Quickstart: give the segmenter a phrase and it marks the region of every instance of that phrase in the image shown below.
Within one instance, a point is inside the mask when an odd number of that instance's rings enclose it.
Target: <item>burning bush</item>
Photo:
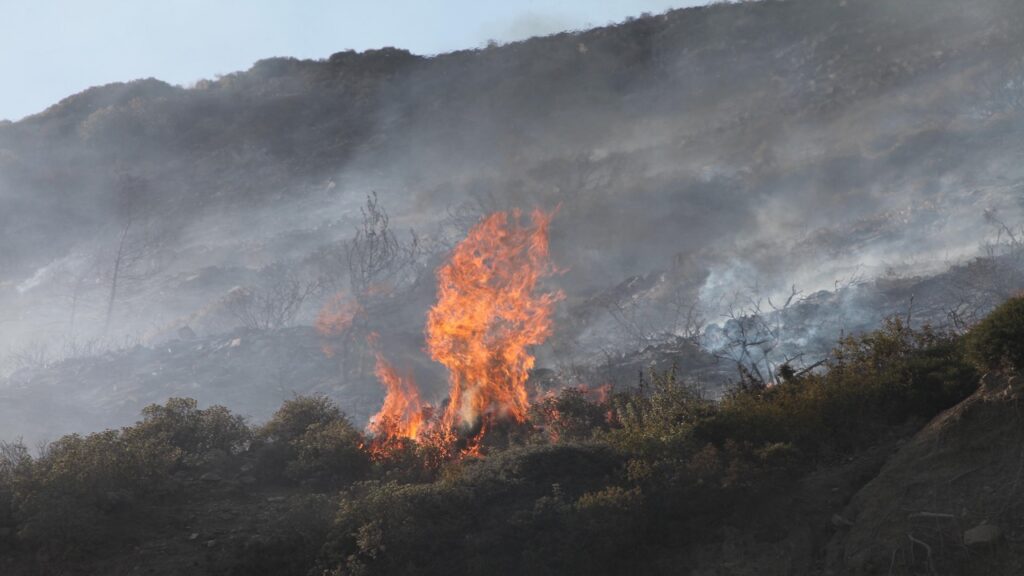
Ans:
[[[520,211],[494,213],[479,223],[453,251],[448,261],[438,271],[438,301],[429,312],[426,331],[428,353],[449,370],[449,402],[437,420],[427,420],[428,410],[411,378],[397,373],[378,351],[376,375],[388,391],[381,411],[372,419],[370,429],[377,436],[374,442],[378,455],[409,440],[430,438],[431,443],[443,447],[441,452],[479,453],[484,435],[505,421],[524,423],[529,406],[526,382],[535,360],[528,348],[543,343],[551,333],[551,313],[560,293],[537,291],[540,279],[554,271],[548,256],[548,226],[552,216],[536,210],[531,216],[532,226],[523,225]]]
[[[535,362],[528,348],[543,343],[552,331],[551,315],[554,304],[561,296],[557,293],[537,293],[538,280],[554,271],[548,258],[548,229],[551,216],[535,210],[532,215],[533,227],[522,226],[520,212],[494,213],[472,229],[466,239],[457,246],[449,260],[438,272],[438,301],[427,317],[427,344],[431,357],[448,368],[450,375],[449,403],[443,415],[445,429],[470,428],[489,418],[509,418],[523,423],[528,411],[527,377]]]

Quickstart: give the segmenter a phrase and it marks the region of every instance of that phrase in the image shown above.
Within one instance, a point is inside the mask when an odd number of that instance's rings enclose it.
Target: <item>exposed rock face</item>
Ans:
[[[894,455],[878,475],[855,496],[843,516],[852,520],[853,526],[832,538],[830,562],[838,573],[865,574],[912,573],[965,574],[1020,574],[1024,568],[1024,547],[1017,541],[1024,532],[1024,451],[1024,422],[1012,394],[1014,379],[990,374],[974,396],[937,417]]]

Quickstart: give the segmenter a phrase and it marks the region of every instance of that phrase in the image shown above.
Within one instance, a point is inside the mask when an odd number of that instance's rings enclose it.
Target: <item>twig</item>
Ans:
[[[930,570],[933,575],[938,573],[937,572],[934,565],[932,554],[932,549],[929,545],[922,541],[917,539],[909,532],[907,535],[910,541],[913,543],[921,545],[926,551]]]

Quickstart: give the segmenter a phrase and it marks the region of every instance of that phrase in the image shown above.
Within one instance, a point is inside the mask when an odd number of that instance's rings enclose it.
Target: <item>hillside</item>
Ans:
[[[1013,1],[791,1],[721,5],[644,16],[617,25],[428,58],[393,49],[332,55],[322,60],[266,59],[245,70],[183,88],[148,79],[92,88],[0,130],[0,373],[138,345],[159,348],[184,327],[213,340],[257,324],[226,311],[234,297],[271,291],[290,281],[303,296],[296,310],[274,326],[310,325],[338,293],[353,291],[344,258],[368,196],[375,193],[397,239],[418,238],[416,261],[392,288],[392,302],[369,319],[368,331],[402,334],[388,353],[410,366],[427,365],[416,338],[434,294],[433,270],[479,217],[501,209],[559,208],[551,229],[552,260],[562,272],[550,282],[567,295],[540,364],[571,382],[612,358],[682,339],[696,340],[712,356],[771,372],[799,347],[811,366],[841,334],[875,327],[883,316],[926,305],[928,321],[979,316],[1019,289],[1022,174],[1019,169],[1024,9]],[[792,294],[796,303],[812,296],[797,323],[764,322],[772,344],[753,350],[734,341],[737,318],[761,316]],[[118,247],[127,245],[130,267],[115,275]],[[266,396],[251,415],[268,414],[282,398]],[[904,287],[873,301],[876,283]]]
[[[223,407],[200,408],[193,400],[177,399],[147,407],[138,423],[117,431],[63,437],[33,458],[21,444],[0,444],[0,568],[10,574],[176,574],[185,569],[196,574],[521,574],[719,573],[724,574],[1017,574],[1024,558],[1018,538],[1020,497],[1016,406],[1024,326],[1024,298],[1006,302],[965,336],[911,329],[895,318],[882,330],[840,342],[823,372],[794,376],[771,388],[738,387],[720,401],[709,401],[670,372],[651,372],[651,387],[595,396],[582,389],[566,389],[535,404],[523,424],[505,422],[499,435],[490,436],[484,454],[449,454],[431,438],[399,442],[358,432],[327,397],[310,396],[288,399],[265,425],[251,426]]]
[[[763,0],[647,14],[617,24],[448,54],[417,55],[398,48],[341,52],[314,61],[272,56],[240,71],[178,87],[150,77],[90,88],[19,121],[0,123],[0,574],[144,574],[347,576],[382,574],[695,574],[822,576],[840,574],[1018,574],[1023,566],[1018,405],[1024,351],[1024,4],[1015,0]]]

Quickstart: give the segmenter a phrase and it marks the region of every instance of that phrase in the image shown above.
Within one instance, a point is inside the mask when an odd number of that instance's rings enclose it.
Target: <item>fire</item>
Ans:
[[[410,374],[401,375],[378,353],[376,360],[375,372],[378,379],[386,388],[386,395],[382,408],[370,421],[370,429],[379,436],[398,438],[417,439],[424,424],[423,412],[425,407],[420,398],[418,390]]]
[[[315,323],[315,328],[321,336],[338,336],[344,333],[352,324],[355,317],[360,311],[358,304],[350,299],[344,293],[340,292],[330,298],[318,313]]]
[[[339,292],[329,299],[318,313],[314,326],[319,335],[325,338],[337,338],[344,335],[352,325],[356,317],[362,310],[360,306],[343,293]],[[322,352],[328,357],[334,357],[336,350],[333,343],[327,342],[322,345]]]
[[[422,402],[419,392],[411,373],[401,374],[387,361],[379,350],[375,350],[376,361],[375,374],[386,390],[383,406],[378,413],[371,418],[368,428],[375,436],[376,451],[386,451],[388,446],[406,440],[416,440],[423,431],[426,420],[425,415],[430,407]],[[369,340],[372,347],[376,348],[378,338],[376,334],[371,334]]]
[[[538,289],[539,280],[555,271],[549,260],[548,230],[552,215],[538,210],[531,213],[531,225],[524,225],[520,211],[494,213],[479,223],[455,249],[447,262],[438,271],[438,300],[428,314],[426,332],[428,354],[449,370],[449,403],[442,414],[434,419],[432,406],[423,402],[411,375],[400,375],[378,351],[376,334],[369,339],[376,356],[376,376],[387,391],[382,409],[370,420],[368,430],[375,437],[369,449],[376,458],[385,458],[412,440],[431,446],[443,457],[460,452],[465,456],[480,456],[484,435],[502,422],[524,423],[530,403],[526,382],[535,360],[529,349],[544,342],[551,335],[553,306],[563,295],[559,292],[543,292]],[[458,437],[465,439],[460,450],[455,450]]]
[[[428,354],[449,369],[449,403],[441,418],[441,425],[445,431],[480,429],[469,448],[474,452],[490,420],[505,419],[522,422],[526,419],[529,402],[526,382],[535,360],[529,349],[544,342],[552,332],[551,317],[554,305],[562,296],[560,292],[538,292],[538,280],[555,271],[549,260],[548,230],[552,215],[535,209],[531,216],[532,226],[523,226],[521,212],[496,212],[478,224],[454,250],[448,262],[438,270],[438,301],[429,312],[426,331]]]

